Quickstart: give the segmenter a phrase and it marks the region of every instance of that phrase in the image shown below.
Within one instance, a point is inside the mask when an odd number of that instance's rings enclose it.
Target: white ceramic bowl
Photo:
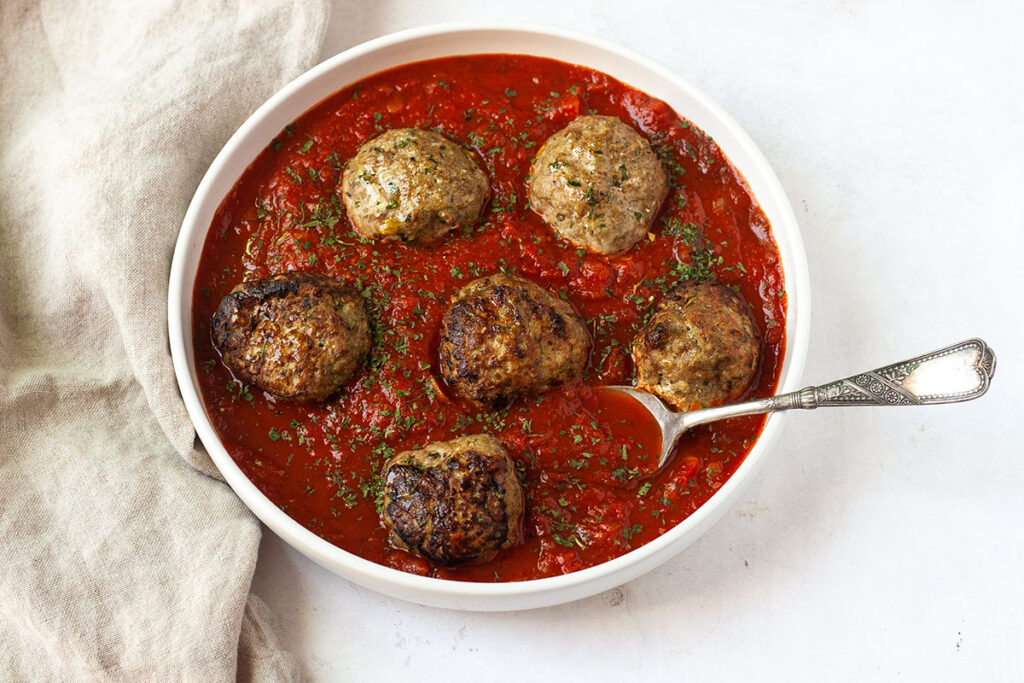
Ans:
[[[482,53],[517,53],[543,56],[595,68],[662,100],[710,134],[733,164],[741,171],[771,223],[782,258],[788,298],[786,354],[782,365],[780,390],[796,390],[804,363],[809,327],[809,283],[803,246],[793,211],[778,180],[755,144],[732,118],[704,93],[658,64],[638,54],[605,41],[550,27],[503,24],[499,25],[440,25],[404,31],[376,39],[340,53],[297,78],[262,105],[236,132],[215,159],[198,188],[185,217],[174,254],[169,289],[169,335],[176,374],[184,400],[198,434],[225,479],[247,506],[272,530],[305,555],[336,574],[382,593],[427,605],[468,610],[516,610],[552,605],[590,596],[633,579],[672,557],[706,531],[740,495],[759,469],[781,426],[781,414],[770,417],[757,443],[731,478],[694,514],[656,540],[611,561],[572,574],[523,582],[471,583],[416,576],[373,563],[334,546],[292,520],[254,486],[232,460],[215,433],[200,396],[192,346],[191,305],[194,282],[202,247],[216,208],[246,168],[281,129],[336,90],[366,76],[401,64],[450,55]]]

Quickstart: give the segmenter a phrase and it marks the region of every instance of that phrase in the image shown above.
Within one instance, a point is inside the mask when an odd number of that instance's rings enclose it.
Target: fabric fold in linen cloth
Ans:
[[[276,90],[316,61],[329,13],[325,1],[273,0],[258,3],[157,0],[150,2],[7,0],[0,7],[0,481],[0,680],[287,680],[296,676],[294,661],[279,648],[267,611],[249,590],[260,537],[259,524],[224,484],[196,440],[173,378],[166,332],[166,294],[171,252],[190,197],[216,152],[252,110]]]

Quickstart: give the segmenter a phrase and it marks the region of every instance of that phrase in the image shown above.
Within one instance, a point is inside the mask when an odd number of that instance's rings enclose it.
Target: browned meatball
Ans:
[[[502,408],[520,395],[536,393],[580,375],[587,361],[590,343],[585,327],[570,304],[528,280],[500,273],[472,281],[456,293],[442,320],[440,344],[440,372],[458,395],[485,407]]]
[[[675,409],[681,411],[720,404],[738,398],[751,385],[756,373],[760,355],[760,338],[747,302],[733,290],[720,284],[705,282],[683,282],[663,299],[634,342],[632,353],[636,368],[638,388],[660,396]]]
[[[581,116],[546,140],[530,169],[530,204],[562,238],[575,245],[600,254],[614,254],[629,248],[645,235],[668,191],[668,178],[659,160],[646,139],[615,116]]]
[[[342,197],[348,213],[358,231],[369,238],[396,238],[406,241],[430,242],[438,239],[454,228],[472,226],[479,217],[489,193],[488,177],[468,151],[434,131],[405,128],[391,130],[365,143],[346,165],[341,184]]]
[[[523,510],[523,496],[513,463],[499,440],[489,434],[456,438],[450,441],[432,443],[421,449],[397,454],[386,463],[383,518],[394,545],[419,553],[440,564],[449,565],[490,560],[499,550],[512,546],[518,541]]]
[[[282,399],[293,401],[319,401],[328,397],[353,374],[370,348],[370,329],[363,299],[355,289],[325,276],[308,272],[290,272],[236,286],[222,301],[212,321],[212,338],[225,363],[238,378]]]

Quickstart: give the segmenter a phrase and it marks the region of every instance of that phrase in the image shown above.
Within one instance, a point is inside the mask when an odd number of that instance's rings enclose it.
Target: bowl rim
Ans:
[[[212,198],[212,189],[233,157],[246,153],[244,168],[249,166],[270,139],[244,153],[258,126],[305,87],[353,60],[418,40],[473,33],[501,33],[512,39],[575,42],[627,61],[694,98],[731,137],[729,159],[747,180],[756,173],[761,190],[755,195],[763,206],[761,192],[771,191],[775,205],[770,221],[782,262],[787,296],[786,344],[780,376],[779,392],[797,390],[805,360],[809,336],[810,294],[806,256],[795,214],[778,178],[755,143],[733,117],[697,87],[659,63],[631,49],[600,38],[554,26],[520,22],[455,22],[428,25],[388,34],[354,46],[318,64],[286,84],[252,113],[220,150],[198,186],[185,215],[174,249],[168,291],[168,330],[174,370],[185,406],[198,435],[226,482],[257,517],[293,547],[336,574],[381,592],[424,604],[471,609],[511,609],[552,605],[592,595],[635,578],[672,556],[702,535],[725,511],[755,475],[783,424],[783,414],[771,415],[747,455],[731,477],[696,511],[659,537],[619,557],[570,574],[530,580],[488,583],[462,581],[419,576],[381,565],[339,548],[299,524],[268,499],[243,473],[224,448],[209,419],[198,386],[192,349],[191,308],[195,272],[186,273],[190,252],[202,250],[213,218],[204,219],[211,203],[214,211],[227,193]],[[495,48],[491,53],[544,54]],[[742,168],[734,161],[738,148],[746,159]],[[436,57],[481,52],[441,52]],[[509,598],[528,598],[522,605],[509,602]],[[228,192],[237,180],[238,174],[228,180]],[[302,112],[318,104],[317,100],[303,106]],[[611,77],[629,82],[610,72]]]

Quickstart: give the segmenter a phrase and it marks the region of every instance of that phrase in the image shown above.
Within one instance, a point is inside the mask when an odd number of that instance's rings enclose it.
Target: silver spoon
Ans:
[[[986,393],[995,369],[996,360],[993,352],[982,339],[971,339],[920,356],[819,386],[808,386],[798,391],[736,404],[679,413],[671,410],[656,396],[629,386],[606,386],[601,388],[626,393],[639,401],[660,424],[662,435],[662,449],[657,470],[669,462],[675,445],[682,434],[693,427],[710,422],[734,417],[767,413],[798,408],[808,410],[828,406],[881,406],[942,404],[972,400]]]

